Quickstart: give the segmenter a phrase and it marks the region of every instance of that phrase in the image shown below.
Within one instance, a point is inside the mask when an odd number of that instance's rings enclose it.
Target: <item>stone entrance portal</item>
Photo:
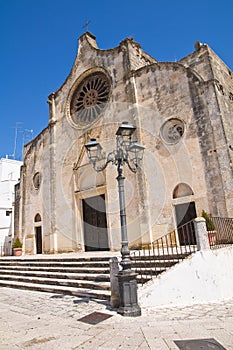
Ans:
[[[83,209],[84,231],[84,237],[85,251],[100,251],[109,250],[108,236],[106,215],[105,196],[103,195],[83,199]]]
[[[42,244],[42,224],[41,217],[39,213],[37,213],[34,219],[35,231],[35,236],[36,250],[36,254],[41,254],[43,253]]]

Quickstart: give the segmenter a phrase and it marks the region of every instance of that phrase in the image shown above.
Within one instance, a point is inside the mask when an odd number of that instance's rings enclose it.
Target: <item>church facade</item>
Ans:
[[[194,52],[177,62],[159,62],[141,49],[140,45],[130,38],[125,39],[116,48],[105,50],[98,49],[95,36],[88,32],[79,37],[78,52],[73,66],[69,75],[62,86],[48,97],[49,111],[49,122],[47,127],[24,148],[24,163],[21,169],[20,184],[20,206],[19,229],[25,254],[110,250],[119,250],[121,246],[119,210],[116,166],[110,165],[101,172],[96,173],[88,159],[84,145],[93,138],[97,139],[107,154],[115,149],[116,131],[122,122],[126,121],[136,127],[135,139],[145,147],[144,157],[137,173],[132,173],[126,166],[124,170],[125,182],[126,208],[129,244],[131,249],[138,248],[157,239],[197,216],[204,210],[215,216],[233,217],[233,172],[232,168],[233,148],[233,74],[217,55],[205,44],[196,43]]]

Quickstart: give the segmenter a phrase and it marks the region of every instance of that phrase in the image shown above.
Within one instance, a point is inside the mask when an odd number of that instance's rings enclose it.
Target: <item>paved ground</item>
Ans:
[[[226,302],[204,305],[197,305],[190,307],[162,308],[143,309],[141,317],[134,318],[122,317],[112,310],[103,302],[97,302],[71,296],[64,296],[38,292],[0,288],[0,350],[29,350],[33,349],[58,350],[82,349],[90,350],[136,349],[140,350],[153,349],[159,350],[178,349],[173,340],[215,338],[225,349],[233,350],[233,299]],[[94,325],[79,321],[79,319],[93,312],[99,312],[113,316]],[[219,349],[210,345],[204,348],[199,347],[194,349]],[[190,346],[186,349],[194,350]]]

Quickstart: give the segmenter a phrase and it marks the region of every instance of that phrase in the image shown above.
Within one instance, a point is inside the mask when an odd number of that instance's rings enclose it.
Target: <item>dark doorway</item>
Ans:
[[[194,245],[196,244],[196,240],[194,226],[193,222],[191,222],[195,217],[196,219],[196,213],[195,202],[190,202],[188,203],[180,204],[175,206],[175,210],[177,226],[178,234],[180,245],[185,245],[189,244]]]
[[[83,200],[83,208],[84,230],[84,237],[85,251],[98,251],[109,250],[108,238],[107,227],[106,214],[105,199],[104,195],[87,198]]]
[[[36,236],[36,253],[38,254],[42,254],[42,227],[40,226],[36,227],[35,226]]]

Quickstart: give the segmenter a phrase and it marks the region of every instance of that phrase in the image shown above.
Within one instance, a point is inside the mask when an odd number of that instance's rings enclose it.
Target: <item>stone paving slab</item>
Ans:
[[[178,307],[142,309],[142,316],[134,318],[124,317],[117,314],[115,310],[111,309],[106,301],[96,301],[83,298],[22,290],[16,290],[8,288],[0,288],[0,350],[35,350],[39,349],[46,350],[71,350],[75,349],[86,350],[126,350],[145,350],[149,349],[164,350],[170,349],[179,350],[173,340],[209,338],[214,338],[228,350],[233,350],[233,299],[217,303]],[[102,312],[113,316],[95,325],[82,322],[81,318],[94,312]]]

